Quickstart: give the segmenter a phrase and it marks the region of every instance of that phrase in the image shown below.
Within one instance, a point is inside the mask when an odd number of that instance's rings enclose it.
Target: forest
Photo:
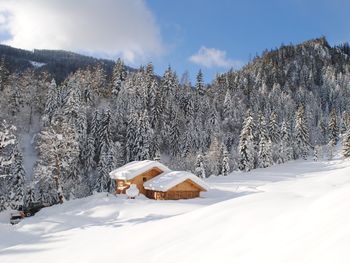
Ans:
[[[283,45],[277,49],[265,51],[240,69],[218,74],[210,84],[204,83],[202,71],[198,72],[195,83],[191,83],[188,72],[180,76],[169,66],[162,76],[156,76],[151,62],[133,71],[120,59],[116,60],[110,73],[103,62],[72,70],[63,81],[56,81],[51,72],[32,67],[21,70],[11,70],[7,56],[2,55],[0,66],[0,194],[0,211],[8,208],[17,209],[35,202],[50,205],[67,200],[84,197],[97,192],[114,191],[109,175],[110,171],[130,161],[152,159],[159,160],[173,169],[193,171],[198,177],[225,176],[234,170],[241,170],[242,174],[256,168],[263,168],[301,158],[312,158],[316,161],[320,158],[332,159],[336,144],[342,142],[344,156],[350,158],[350,49],[347,43],[332,48],[322,36],[297,45]]]

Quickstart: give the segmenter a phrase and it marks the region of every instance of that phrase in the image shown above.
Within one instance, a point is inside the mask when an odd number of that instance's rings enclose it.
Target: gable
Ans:
[[[152,167],[152,168],[136,176],[132,179],[130,181],[131,183],[138,184],[142,183],[149,180],[162,173],[164,172],[159,168],[157,167]]]
[[[136,177],[146,172],[155,167],[156,167],[161,170],[161,171],[166,172],[170,171],[170,169],[164,165],[156,161],[146,160],[142,161],[135,161],[128,163],[117,169],[116,169],[109,173],[111,179],[131,180]]]
[[[169,189],[168,192],[175,191],[205,191],[207,190],[203,188],[191,180],[189,179],[186,180]]]

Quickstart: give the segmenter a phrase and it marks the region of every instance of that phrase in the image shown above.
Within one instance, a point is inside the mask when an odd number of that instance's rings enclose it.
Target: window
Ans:
[[[146,182],[147,180],[147,178],[145,177],[143,177],[143,182]]]

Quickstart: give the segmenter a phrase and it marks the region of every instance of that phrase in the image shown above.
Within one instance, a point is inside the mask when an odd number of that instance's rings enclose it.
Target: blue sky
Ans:
[[[257,53],[260,54],[264,49],[278,47],[282,43],[298,43],[308,39],[325,35],[331,44],[334,44],[350,40],[350,1],[333,0],[329,1],[287,0],[283,1],[271,0],[262,1],[252,0],[222,0],[218,1],[202,0],[180,0],[174,1],[148,0],[149,5],[155,14],[158,22],[161,26],[161,32],[167,42],[174,43],[174,47],[159,65],[163,68],[168,60],[180,72],[187,67],[193,75],[200,66],[188,61],[188,58],[202,46],[224,50],[228,58],[245,63]],[[226,70],[226,68],[218,67],[207,68],[202,66],[208,81],[217,72]]]
[[[180,78],[184,71],[188,70],[193,80],[200,67],[204,72],[206,81],[212,80],[216,73],[226,71],[231,67],[238,68],[256,54],[260,54],[263,50],[277,47],[281,44],[298,43],[308,39],[325,35],[331,44],[336,44],[350,40],[350,1],[342,0],[287,0],[283,1],[271,0],[260,1],[256,0],[178,0],[174,1],[168,0],[78,0],[74,1],[64,0],[8,1],[2,0],[0,4],[0,42],[27,49],[40,48],[65,49],[110,58],[123,57],[128,65],[136,66],[152,61],[158,74],[162,75],[169,63],[177,72]]]

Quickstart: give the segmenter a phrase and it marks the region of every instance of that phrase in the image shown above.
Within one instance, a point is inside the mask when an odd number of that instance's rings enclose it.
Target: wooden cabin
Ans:
[[[142,194],[146,195],[146,191],[143,185],[147,181],[164,172],[170,171],[170,169],[164,165],[156,161],[145,160],[143,161],[137,161],[131,162],[115,170],[110,173],[110,178],[115,180],[115,189],[117,194],[125,194],[127,189],[129,188],[131,184],[135,184],[139,190]]]
[[[198,178],[198,177],[191,173],[183,171],[170,171],[162,174],[144,183],[144,187],[146,190],[146,196],[149,198],[159,200],[171,200],[186,199],[195,198],[200,196],[200,192],[208,190],[208,187],[204,181]]]
[[[202,180],[190,172],[180,171],[172,171],[168,168],[159,162],[145,160],[147,161],[142,161],[132,162],[111,172],[110,177],[116,181],[116,194],[124,194],[131,184],[135,184],[138,188],[140,192],[150,199],[161,200],[170,200],[187,199],[199,197],[201,192],[209,189],[208,185]]]

